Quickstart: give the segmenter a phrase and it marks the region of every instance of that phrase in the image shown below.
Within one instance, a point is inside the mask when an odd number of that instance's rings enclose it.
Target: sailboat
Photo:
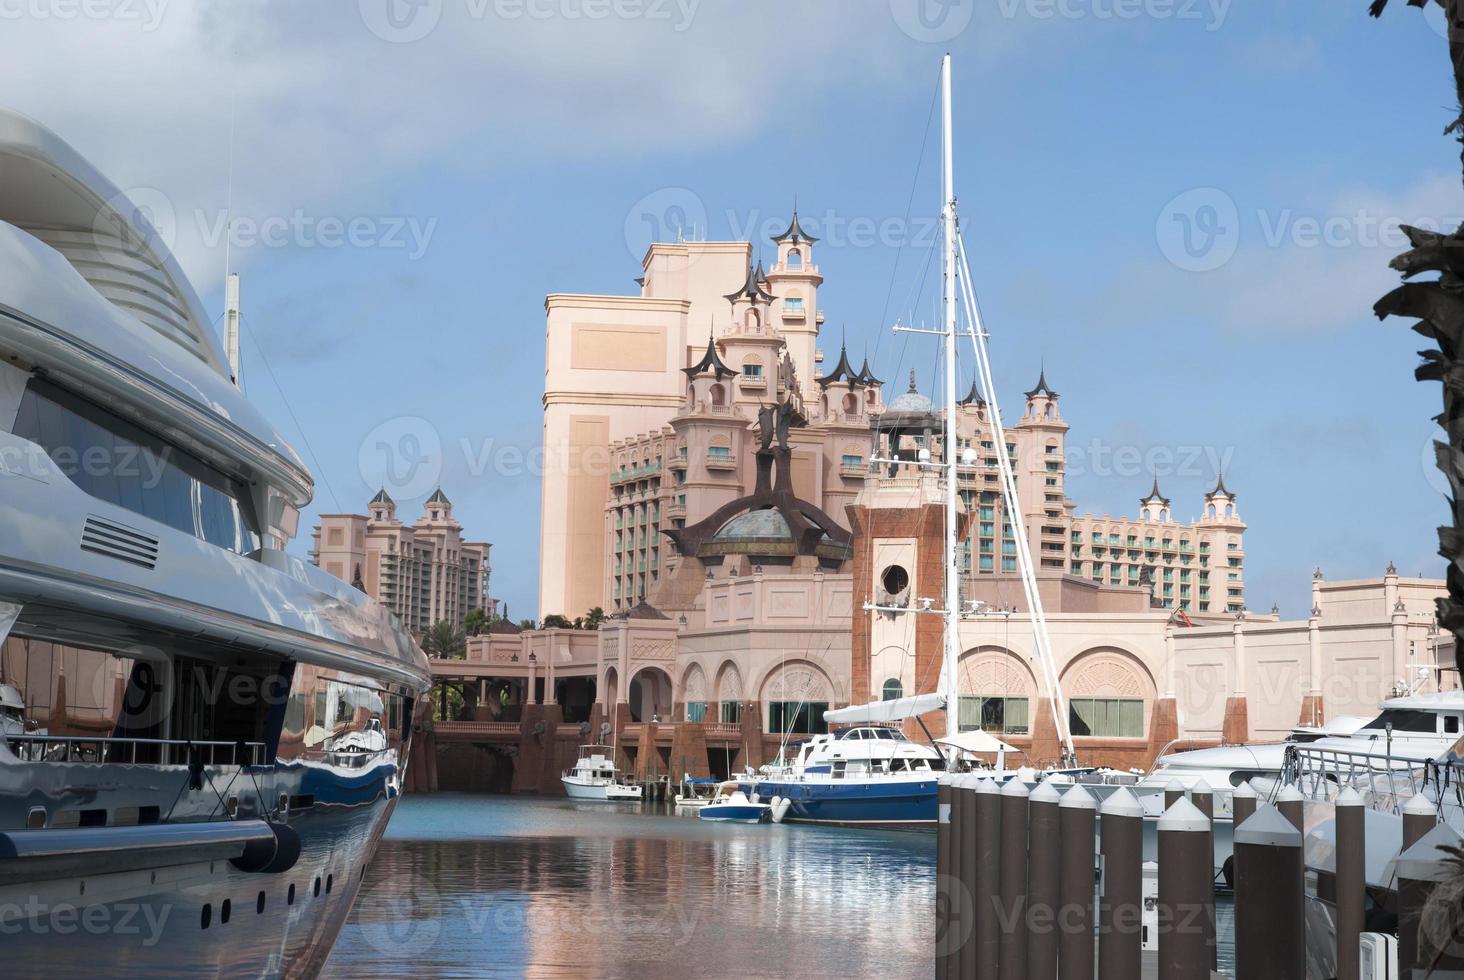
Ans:
[[[951,58],[948,54],[942,62],[942,222],[944,233],[943,330],[896,327],[896,331],[942,336],[945,346],[944,459],[871,461],[932,468],[943,472],[945,516],[943,609],[916,609],[865,604],[864,612],[941,615],[945,621],[942,667],[936,691],[827,711],[823,717],[831,724],[850,726],[811,738],[796,747],[796,755],[742,780],[753,799],[771,800],[775,818],[815,823],[903,825],[934,824],[938,816],[937,791],[942,774],[959,761],[963,744],[959,734],[957,667],[961,650],[959,628],[962,616],[958,538],[958,478],[961,470],[976,468],[974,451],[958,459],[956,353],[960,309],[964,307],[980,385],[984,390],[994,446],[1006,445],[986,343],[957,221],[952,142]],[[1016,541],[1018,563],[1035,639],[1064,755],[1062,774],[1073,776],[1089,771],[1078,767],[1020,508],[1010,461],[1005,453],[997,453],[1001,484]],[[935,712],[944,712],[947,738],[921,746],[889,724]],[[1029,770],[1006,770],[1000,756],[996,778],[1039,778]]]

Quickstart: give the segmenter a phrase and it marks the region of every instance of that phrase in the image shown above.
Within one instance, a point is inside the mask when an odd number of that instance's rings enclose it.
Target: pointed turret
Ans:
[[[745,282],[738,290],[724,297],[734,305],[740,301],[746,300],[755,304],[762,302],[772,302],[774,298],[764,287],[759,280],[759,270],[749,265]],[[761,280],[766,281],[765,274]]]
[[[1209,498],[1220,497],[1228,498],[1233,501],[1236,496],[1226,488],[1223,478],[1223,472],[1218,474],[1217,485],[1208,495]]]
[[[722,361],[713,337],[709,335],[707,348],[701,360],[695,364],[682,370],[690,379],[709,371],[715,374],[718,380],[724,380],[737,374]]]
[[[857,376],[859,383],[866,386],[881,386],[884,382],[873,375],[866,355],[862,366]]]
[[[387,493],[383,486],[379,491],[377,495],[374,496],[370,502],[372,504],[377,504],[394,505],[394,501]]]
[[[858,375],[852,368],[848,360],[846,347],[841,345],[841,353],[840,358],[833,370],[817,379],[820,386],[827,388],[831,383],[842,382],[852,386],[858,383]]]
[[[795,206],[790,224],[786,231],[772,239],[773,243],[782,244],[786,243],[795,244],[815,244],[818,239],[806,233],[801,227],[797,211]]]
[[[974,406],[977,408],[984,408],[987,404],[980,394],[977,380],[973,377],[970,390],[966,396],[959,401],[959,404],[963,406]]]
[[[439,486],[426,502],[428,504],[439,504],[451,506],[451,502],[445,495],[442,489]]]
[[[1147,505],[1153,503],[1158,503],[1168,507],[1171,503],[1170,499],[1162,495],[1156,475],[1154,479],[1153,487],[1149,496],[1140,501],[1141,505]]]
[[[1045,366],[1041,371],[1037,385],[1033,389],[1026,392],[1026,397],[1030,399],[1036,396],[1042,395],[1051,398],[1057,397],[1057,393],[1050,388],[1045,378]]]

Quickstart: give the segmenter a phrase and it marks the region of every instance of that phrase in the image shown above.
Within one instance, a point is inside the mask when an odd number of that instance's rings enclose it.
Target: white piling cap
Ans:
[[[1302,801],[1303,797],[1294,784],[1286,784],[1281,790],[1276,799],[1277,803]]]
[[[1019,778],[1012,778],[1001,788],[1001,795],[1004,797],[1026,799],[1029,795],[1029,791],[1025,783]]]
[[[1364,805],[1363,798],[1350,786],[1343,789],[1338,795],[1334,801],[1334,806],[1360,807]]]
[[[1191,786],[1190,791],[1192,795],[1196,794],[1203,795],[1213,795],[1213,790],[1210,784],[1202,776],[1198,781]]]
[[[1058,804],[1061,800],[1061,793],[1049,781],[1043,781],[1030,793],[1029,802],[1047,804]]]
[[[1188,799],[1181,798],[1166,810],[1157,821],[1157,829],[1161,832],[1209,832],[1211,828],[1211,820]]]
[[[1236,798],[1245,799],[1258,799],[1258,794],[1248,779],[1235,788],[1232,794],[1232,799]]]
[[[1414,795],[1404,807],[1403,812],[1410,815],[1419,815],[1436,816],[1438,812],[1437,805],[1420,793]]]
[[[1171,779],[1169,783],[1165,786],[1165,793],[1174,792],[1184,793],[1186,788],[1184,783],[1176,777]]]
[[[1070,809],[1096,810],[1097,804],[1093,797],[1082,785],[1074,784],[1061,798],[1060,807]]]
[[[987,777],[979,780],[975,787],[975,792],[979,794],[988,795],[997,795],[1000,791],[996,784],[991,778]]]
[[[1273,806],[1263,804],[1255,813],[1232,831],[1235,845],[1252,845],[1302,847],[1305,840],[1301,832]]]
[[[1127,787],[1121,787],[1104,801],[1099,809],[1100,814],[1104,816],[1131,817],[1141,817],[1145,814],[1142,805],[1133,792]]]

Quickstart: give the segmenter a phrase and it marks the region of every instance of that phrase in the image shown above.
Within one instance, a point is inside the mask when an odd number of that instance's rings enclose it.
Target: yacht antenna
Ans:
[[[957,437],[956,348],[957,313],[956,214],[953,166],[951,56],[947,52],[942,63],[943,200],[944,260],[944,323],[946,404],[943,460],[946,480],[944,561],[945,573],[944,657],[940,689],[946,699],[945,737],[953,737],[958,731],[959,698],[957,684],[957,663],[960,651],[959,632],[960,583],[957,552],[958,441]]]
[[[241,357],[240,350],[240,283],[239,274],[230,272],[226,276],[225,343],[230,378],[236,387],[242,388]]]

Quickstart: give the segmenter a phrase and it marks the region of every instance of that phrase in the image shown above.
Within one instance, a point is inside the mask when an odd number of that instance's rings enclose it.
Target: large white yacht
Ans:
[[[346,917],[400,790],[413,711],[431,679],[425,657],[382,605],[284,550],[313,491],[308,470],[237,389],[199,301],[157,233],[118,190],[58,137],[24,116],[0,111],[0,706],[0,928],[7,967],[16,974],[309,976],[321,967]]]

